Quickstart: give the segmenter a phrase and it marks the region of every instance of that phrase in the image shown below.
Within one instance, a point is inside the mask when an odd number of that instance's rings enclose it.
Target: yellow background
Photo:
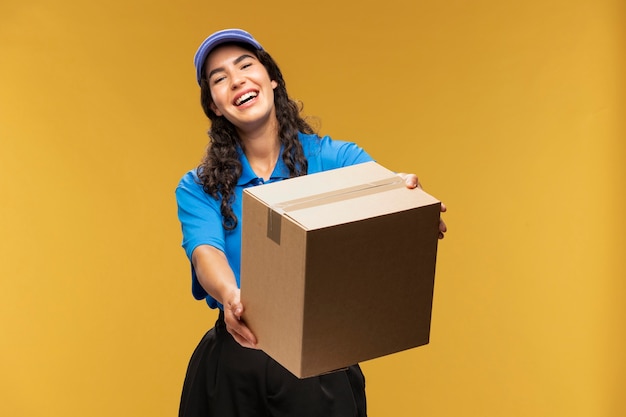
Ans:
[[[0,416],[174,416],[189,355],[216,315],[191,297],[188,265],[181,248],[173,190],[183,173],[197,164],[205,147],[207,124],[199,105],[192,58],[198,44],[213,30],[236,26],[249,29],[280,63],[292,96],[305,102],[304,113],[317,118],[320,132],[359,143],[388,168],[418,173],[426,189],[449,205],[449,234],[440,246],[430,345],[364,363],[371,416],[626,416],[625,229],[625,6],[621,0],[438,1],[215,1],[113,0],[105,2],[2,0],[0,14]]]

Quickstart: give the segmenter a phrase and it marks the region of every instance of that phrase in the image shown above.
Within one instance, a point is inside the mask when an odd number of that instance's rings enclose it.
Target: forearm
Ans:
[[[200,245],[192,252],[192,261],[199,282],[206,292],[224,306],[224,320],[228,331],[238,343],[245,347],[256,348],[257,339],[241,318],[244,308],[240,300],[240,292],[236,283],[236,279],[225,255],[222,251],[208,245]]]
[[[223,305],[232,299],[238,288],[235,277],[224,253],[218,249],[209,245],[202,245],[193,250],[192,257],[192,262],[199,282],[206,292]]]

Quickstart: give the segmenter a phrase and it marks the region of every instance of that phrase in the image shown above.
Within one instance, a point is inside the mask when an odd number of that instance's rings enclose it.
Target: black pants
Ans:
[[[299,379],[261,351],[242,347],[226,331],[222,312],[214,328],[207,332],[195,350],[190,361],[184,384],[179,412],[179,417],[360,417],[366,417],[365,382],[360,366],[354,365],[345,370],[310,378]]]

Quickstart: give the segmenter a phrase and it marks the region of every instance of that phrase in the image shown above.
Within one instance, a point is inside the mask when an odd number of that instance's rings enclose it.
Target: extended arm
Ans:
[[[245,347],[256,348],[256,337],[241,319],[244,308],[240,299],[240,291],[237,286],[235,277],[225,255],[221,250],[209,245],[200,245],[192,252],[192,262],[200,285],[224,307],[224,320],[228,331],[238,343]]]

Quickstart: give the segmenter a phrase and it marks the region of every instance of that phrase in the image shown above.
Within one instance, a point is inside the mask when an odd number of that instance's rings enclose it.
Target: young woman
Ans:
[[[205,299],[209,306],[221,310],[216,325],[203,338],[191,358],[183,389],[179,416],[251,417],[270,416],[366,416],[365,382],[359,366],[313,378],[298,379],[256,347],[256,337],[241,318],[244,308],[240,300],[239,281],[241,238],[241,197],[244,188],[373,160],[366,152],[355,144],[318,136],[300,115],[298,105],[289,98],[281,72],[274,60],[250,34],[240,29],[228,29],[211,34],[200,46],[195,55],[196,76],[201,90],[201,105],[211,122],[209,147],[201,164],[182,178],[176,190],[179,217],[183,233],[183,246],[192,265],[192,293],[198,299]],[[410,189],[419,186],[416,175],[401,174]],[[440,239],[447,229],[442,221],[440,225]]]

